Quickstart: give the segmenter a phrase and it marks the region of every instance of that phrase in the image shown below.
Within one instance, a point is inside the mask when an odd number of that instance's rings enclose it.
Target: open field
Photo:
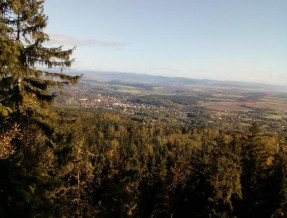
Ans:
[[[240,102],[212,102],[208,103],[203,103],[202,106],[207,107],[205,108],[221,111],[231,112],[240,111],[249,111],[252,109],[247,107],[246,107],[244,103]]]
[[[206,108],[219,110],[222,111],[230,111],[228,112],[235,111],[247,111],[259,109],[270,110],[277,112],[286,113],[287,111],[287,103],[283,101],[274,101],[266,102],[268,101],[258,102],[224,102],[226,101],[218,102],[214,102],[204,103],[201,105],[206,107]]]

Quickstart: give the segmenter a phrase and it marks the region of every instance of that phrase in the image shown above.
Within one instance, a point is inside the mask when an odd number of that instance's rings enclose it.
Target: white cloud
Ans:
[[[277,73],[274,73],[267,75],[271,78],[280,78],[281,76],[281,75]]]
[[[126,46],[126,43],[122,42],[114,41],[109,41],[93,39],[81,39],[70,36],[59,34],[49,34],[50,40],[48,43],[51,44],[57,44],[75,46],[90,46],[92,45],[106,47],[121,47]]]

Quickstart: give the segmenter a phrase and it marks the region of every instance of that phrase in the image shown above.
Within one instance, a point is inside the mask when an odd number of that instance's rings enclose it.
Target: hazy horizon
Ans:
[[[266,0],[239,1],[219,0],[190,1],[184,0],[177,1],[167,0],[149,1],[129,0],[121,1],[111,0],[107,1],[89,0],[84,1],[80,4],[74,0],[66,1],[47,0],[45,11],[49,17],[47,30],[51,39],[51,44],[63,44],[65,48],[77,47],[73,56],[76,60],[70,70],[81,70],[133,73],[161,76],[230,81],[252,82],[265,84],[282,85],[287,85],[287,28],[285,24],[287,17],[286,11],[287,7],[287,2],[282,0],[274,2]]]

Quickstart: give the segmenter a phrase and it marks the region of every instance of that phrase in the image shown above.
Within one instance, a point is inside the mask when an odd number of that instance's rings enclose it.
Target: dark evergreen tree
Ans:
[[[7,137],[6,143],[1,143],[6,147],[0,146],[1,174],[6,174],[9,170],[9,177],[0,181],[0,190],[3,190],[0,213],[6,217],[15,217],[15,213],[22,217],[53,216],[56,210],[52,210],[60,191],[59,187],[67,181],[59,175],[62,168],[57,166],[58,155],[57,151],[62,148],[57,144],[57,140],[54,136],[59,116],[50,109],[51,104],[56,95],[55,88],[61,88],[66,84],[75,84],[81,76],[70,76],[63,73],[52,73],[48,68],[66,68],[72,64],[71,56],[73,49],[64,50],[60,47],[45,47],[44,43],[49,41],[49,37],[44,31],[47,24],[47,17],[44,13],[44,0],[0,0],[0,137]],[[73,149],[80,151],[82,138],[72,144]],[[81,163],[77,163],[71,174],[78,173]],[[11,131],[13,126],[17,126],[17,132]],[[68,148],[69,144],[64,142],[62,145]],[[79,155],[75,157],[80,159]]]
[[[243,198],[239,212],[238,217],[253,217],[257,216],[262,217],[270,217],[272,212],[272,203],[274,195],[273,194],[273,188],[270,182],[270,176],[272,169],[272,165],[267,162],[272,158],[270,152],[266,148],[266,143],[263,139],[262,133],[257,123],[253,123],[249,129],[249,133],[245,140],[242,140],[242,167],[243,171],[241,177],[242,190]]]
[[[70,57],[72,53],[73,49],[63,50],[61,46],[52,48],[43,46],[45,42],[49,41],[49,36],[44,31],[47,24],[47,17],[44,13],[44,0],[1,0],[0,3],[0,93],[0,110],[4,116],[8,113],[16,118],[18,122],[33,118],[35,122],[42,124],[43,129],[47,128],[44,118],[47,114],[47,109],[55,97],[55,93],[51,92],[51,88],[56,87],[61,87],[65,84],[78,82],[79,76],[72,77],[62,73],[53,73],[45,70],[41,70],[40,66],[49,68],[58,67],[64,68],[70,66],[72,62]]]
[[[281,150],[275,155],[274,160],[274,162],[273,167],[274,167],[272,175],[272,180],[269,185],[272,187],[273,193],[273,197],[271,200],[271,205],[269,205],[270,208],[274,210],[272,214],[272,217],[277,218],[282,218],[287,216],[287,155],[286,151]]]

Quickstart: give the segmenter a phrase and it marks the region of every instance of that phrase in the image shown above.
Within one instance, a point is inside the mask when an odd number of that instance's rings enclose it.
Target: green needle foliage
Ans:
[[[66,134],[60,132],[59,123],[62,117],[50,108],[56,95],[56,89],[68,84],[75,84],[82,76],[70,76],[62,72],[58,73],[51,72],[49,68],[63,68],[70,67],[73,61],[71,57],[73,49],[65,50],[61,47],[45,47],[45,43],[49,41],[49,37],[44,31],[47,24],[47,17],[44,13],[44,0],[0,0],[0,173],[8,175],[0,181],[0,217],[47,217],[47,213],[55,213],[57,207],[54,202],[62,201],[63,197],[62,191],[66,186],[65,179],[61,180],[62,174],[70,176],[76,172],[80,175],[79,164],[70,167],[76,170],[63,170],[68,163],[57,166],[58,152],[62,146],[71,150],[66,154],[74,158],[81,158],[74,151],[80,151],[82,138],[76,139],[74,133],[72,137],[75,141],[71,143],[60,140],[55,136]],[[73,198],[80,202],[77,196],[80,185],[79,178],[76,183],[69,186],[77,187]]]
[[[53,73],[40,69],[58,67],[62,68],[70,67],[72,62],[71,55],[74,49],[63,50],[62,47],[45,47],[44,43],[49,41],[49,36],[44,31],[47,24],[47,18],[43,10],[44,0],[0,0],[0,7],[0,97],[0,113],[3,117],[9,113],[14,114],[19,119],[32,114],[40,115],[45,113],[45,109],[49,107],[56,95],[51,90],[56,87],[60,88],[69,83],[74,84],[80,79],[80,76],[70,76],[63,73]]]
[[[154,125],[148,122],[144,124],[133,120],[125,114],[118,115],[90,110],[81,110],[58,108],[58,112],[49,108],[56,95],[55,90],[67,84],[75,84],[81,76],[72,77],[63,73],[53,73],[40,69],[57,67],[62,68],[68,67],[72,64],[71,55],[74,49],[64,50],[60,47],[52,48],[43,46],[50,39],[44,32],[47,22],[47,17],[43,12],[44,0],[0,0],[0,217],[121,217],[258,217],[287,217],[287,137],[264,135],[256,123],[251,126],[248,133],[236,133],[231,130],[225,132],[215,129],[197,129],[192,126],[171,125],[167,124]]]

